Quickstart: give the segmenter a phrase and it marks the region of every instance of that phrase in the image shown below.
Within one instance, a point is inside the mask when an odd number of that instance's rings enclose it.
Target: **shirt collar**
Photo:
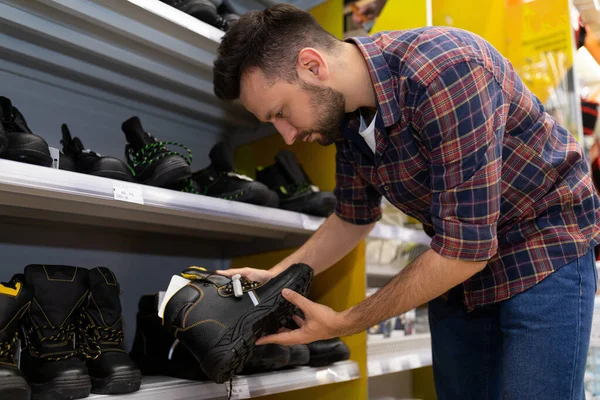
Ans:
[[[378,113],[381,117],[385,126],[388,127],[396,123],[400,117],[399,103],[396,96],[396,89],[393,81],[393,77],[388,64],[377,43],[370,37],[355,37],[346,39],[347,42],[354,43],[358,48],[367,62],[370,76],[375,88],[378,105]]]

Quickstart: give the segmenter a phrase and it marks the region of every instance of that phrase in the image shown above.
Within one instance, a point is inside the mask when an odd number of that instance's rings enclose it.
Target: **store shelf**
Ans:
[[[251,242],[254,251],[266,251],[253,243],[262,238],[274,247],[286,239],[288,244],[299,244],[321,225],[325,219],[293,212],[219,199],[108,179],[5,160],[0,160],[0,216],[15,217],[22,221],[48,221],[135,231],[142,231],[196,237],[208,237],[233,242]],[[142,194],[143,204],[114,200],[115,184],[128,187]],[[397,232],[393,228],[385,231]]]
[[[286,371],[256,375],[235,377],[233,385],[247,386],[250,397],[255,397],[280,393],[295,390],[358,379],[360,375],[358,365],[352,361],[346,361],[326,367],[318,368],[301,367]],[[211,382],[197,382],[165,377],[144,377],[140,391],[128,395],[118,396],[92,395],[87,399],[129,399],[162,400],[166,399],[173,400],[193,399],[198,400],[226,399],[228,383],[219,385]]]
[[[231,105],[219,102],[212,91],[213,64],[223,32],[157,0],[3,0],[0,4],[0,26],[4,26],[0,34],[0,54],[3,60],[27,66],[18,72],[50,85],[76,91],[85,91],[85,86],[97,88],[109,94],[159,107],[206,122],[207,126],[217,123],[222,126],[255,127],[259,122],[239,104]]]
[[[395,338],[378,338],[374,339],[370,337],[367,343],[368,355],[368,375],[371,377],[415,369],[432,365],[431,338],[429,334],[417,334],[415,335],[406,336]]]
[[[431,239],[424,231],[416,229],[399,226],[395,226],[382,224],[377,224],[369,236],[374,238],[389,239],[399,240],[407,242],[412,242],[426,245],[430,245]]]
[[[395,276],[400,272],[401,268],[393,266],[385,265],[371,265],[367,264],[366,269],[366,273],[368,277],[391,278]]]

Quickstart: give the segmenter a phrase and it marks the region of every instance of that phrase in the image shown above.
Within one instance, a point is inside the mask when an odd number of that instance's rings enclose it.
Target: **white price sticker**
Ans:
[[[380,361],[369,361],[368,364],[368,375],[371,376],[378,376],[383,374],[383,373]]]
[[[390,358],[389,363],[390,371],[393,372],[403,371],[404,369],[403,365],[402,364],[402,358],[400,357]]]
[[[127,183],[119,182],[114,182],[113,187],[114,199],[116,200],[134,203],[139,204],[144,204],[143,196],[141,187],[136,185],[128,185]]]
[[[236,379],[232,381],[231,392],[229,394],[230,388],[229,383],[225,383],[227,389],[227,393],[230,397],[231,400],[244,399],[251,398],[247,379]]]
[[[302,214],[301,217],[302,225],[304,229],[308,230],[315,231],[323,224],[324,220],[324,218],[306,215],[307,214]]]
[[[410,368],[413,369],[420,368],[422,365],[419,356],[415,355],[411,355],[410,357],[409,355],[408,361]]]

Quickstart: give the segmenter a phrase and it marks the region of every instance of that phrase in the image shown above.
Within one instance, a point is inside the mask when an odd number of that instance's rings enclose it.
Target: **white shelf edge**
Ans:
[[[367,363],[368,376],[372,377],[405,371],[432,365],[432,354],[430,341],[431,339],[430,334],[418,334],[395,338],[380,338],[368,340],[367,345],[368,354]]]
[[[254,375],[234,377],[234,381],[246,380],[251,397],[256,397],[275,394],[296,390],[358,379],[360,375],[358,364],[352,361],[345,361],[321,368],[301,367],[283,371]],[[140,391],[120,396],[92,395],[87,399],[129,399],[162,400],[166,398],[173,400],[193,399],[198,400],[213,400],[227,398],[227,383],[221,385],[210,382],[198,382],[166,377],[144,377]]]
[[[152,13],[172,22],[185,28],[218,44],[222,41],[221,40],[225,33],[224,32],[177,9],[157,0],[126,0],[131,3]]]
[[[394,266],[367,264],[366,267],[366,273],[368,277],[373,277],[390,278],[396,276],[401,270],[401,268]]]
[[[429,245],[431,244],[431,239],[424,231],[400,226],[395,226],[378,223],[370,233],[369,237],[374,238],[399,240],[407,242],[412,242],[420,244]]]

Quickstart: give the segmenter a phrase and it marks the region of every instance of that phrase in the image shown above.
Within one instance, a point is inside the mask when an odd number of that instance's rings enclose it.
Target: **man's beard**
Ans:
[[[345,117],[345,99],[342,93],[328,87],[324,87],[308,83],[301,81],[300,86],[304,90],[309,94],[311,101],[311,109],[312,113],[316,118],[315,127],[310,129],[303,130],[296,136],[297,140],[303,140],[315,132],[321,136],[315,141],[322,146],[327,146],[332,144],[342,136],[341,129],[341,124]]]

